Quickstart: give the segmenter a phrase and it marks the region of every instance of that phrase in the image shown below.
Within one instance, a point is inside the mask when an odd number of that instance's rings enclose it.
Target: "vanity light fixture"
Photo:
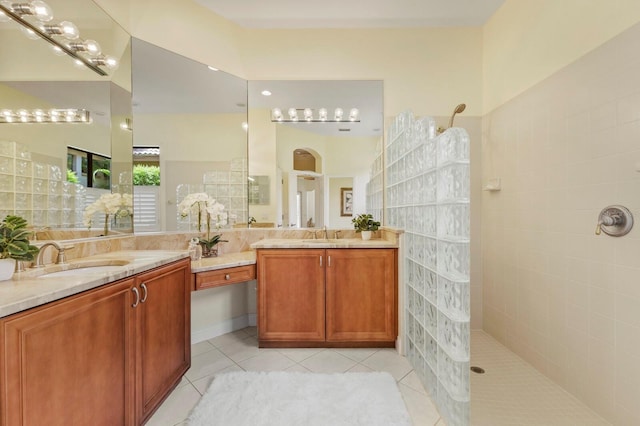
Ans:
[[[334,116],[331,121],[328,117],[328,112],[326,108],[320,108],[316,110],[309,108],[288,108],[287,113],[289,118],[285,119],[280,108],[273,108],[271,111],[271,122],[300,122],[304,120],[306,122],[347,122],[347,120],[344,116],[344,111],[341,107],[334,110]],[[351,108],[349,114],[348,121],[353,122],[360,122],[359,111],[357,108]]]
[[[13,123],[13,124],[28,123],[91,123],[90,112],[84,109],[49,109],[51,110],[36,109],[32,110],[22,109],[16,110],[4,109],[0,111],[0,124],[5,123]]]
[[[0,22],[7,21],[9,17],[22,26],[29,36],[39,37],[53,45],[54,51],[58,54],[65,53],[74,59],[78,63],[82,64],[102,76],[106,76],[107,72],[101,68],[114,69],[118,67],[118,61],[114,58],[101,53],[98,43],[92,40],[82,40],[76,25],[69,21],[63,21],[57,24],[48,24],[54,18],[51,9],[44,1],[36,0],[20,3],[7,0],[0,0]]]

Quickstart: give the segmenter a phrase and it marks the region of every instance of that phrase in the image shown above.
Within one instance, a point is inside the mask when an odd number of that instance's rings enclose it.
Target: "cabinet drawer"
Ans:
[[[216,287],[243,282],[255,279],[256,275],[255,270],[255,265],[246,265],[248,266],[243,266],[204,272],[195,273],[195,289],[198,290]]]

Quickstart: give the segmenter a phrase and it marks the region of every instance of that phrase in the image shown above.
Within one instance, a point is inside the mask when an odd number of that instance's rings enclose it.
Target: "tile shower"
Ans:
[[[431,117],[416,118],[410,113],[403,113],[396,117],[389,130],[386,148],[386,223],[405,230],[405,248],[403,261],[404,314],[406,354],[413,367],[450,426],[469,424],[470,288],[470,166],[469,137],[464,129],[452,128],[437,136],[435,122]]]
[[[493,177],[501,177],[502,191],[484,192],[482,200],[483,330],[576,397],[614,425],[640,425],[640,228],[636,226],[629,234],[619,238],[595,235],[597,215],[607,205],[620,204],[630,209],[638,221],[640,215],[640,125],[640,25],[635,25],[483,117],[482,161],[484,182]]]

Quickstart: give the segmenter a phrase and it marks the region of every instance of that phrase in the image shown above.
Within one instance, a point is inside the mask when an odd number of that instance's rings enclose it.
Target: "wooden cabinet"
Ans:
[[[129,279],[8,317],[1,321],[0,337],[2,344],[2,353],[0,357],[0,402],[1,424],[5,426],[70,425],[134,425],[134,398],[135,324],[131,306],[134,298],[131,290],[134,280]]]
[[[143,422],[178,382],[190,364],[189,282],[190,263],[185,259],[138,276],[125,279],[0,319],[0,425],[137,425]]]
[[[258,277],[258,325],[260,347],[328,346],[361,346],[394,347],[397,334],[397,250],[392,249],[262,249],[257,253]]]
[[[366,341],[371,342],[395,342],[397,333],[396,256],[394,249],[333,249],[327,251],[326,302],[326,340],[332,342]]]
[[[296,341],[317,342],[325,342],[325,270],[323,262],[325,249],[294,250],[278,249],[276,250],[258,250],[257,256],[258,278],[258,330],[260,343],[267,341],[286,342]]]
[[[140,302],[135,310],[137,318],[136,341],[136,406],[137,424],[141,424],[149,418],[166,397],[171,389],[177,385],[190,366],[190,278],[190,260],[186,260],[144,273],[136,277],[136,285],[140,290]]]
[[[248,265],[244,266],[234,267],[202,272],[195,273],[195,290],[200,290],[233,284],[254,280],[256,278],[255,265]]]

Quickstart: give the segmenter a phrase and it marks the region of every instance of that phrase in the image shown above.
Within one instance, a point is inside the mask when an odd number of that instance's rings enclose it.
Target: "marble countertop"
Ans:
[[[226,253],[216,257],[206,258],[191,262],[191,272],[195,273],[223,269],[231,267],[235,267],[256,264],[256,255],[255,251],[242,251],[244,252],[230,253]]]
[[[116,251],[98,255],[76,259],[64,265],[49,265],[40,269],[29,269],[25,272],[15,273],[11,280],[0,281],[0,317],[2,317],[88,290],[124,278],[188,257],[188,251],[146,250],[127,250],[125,251]],[[91,266],[112,266],[110,270],[101,272],[98,267],[94,272],[89,269],[81,274],[62,276],[47,276],[47,274]]]
[[[273,248],[359,248],[396,248],[399,246],[394,242],[381,239],[362,240],[361,238],[356,238],[352,239],[267,239],[263,239],[250,245],[254,249]]]

